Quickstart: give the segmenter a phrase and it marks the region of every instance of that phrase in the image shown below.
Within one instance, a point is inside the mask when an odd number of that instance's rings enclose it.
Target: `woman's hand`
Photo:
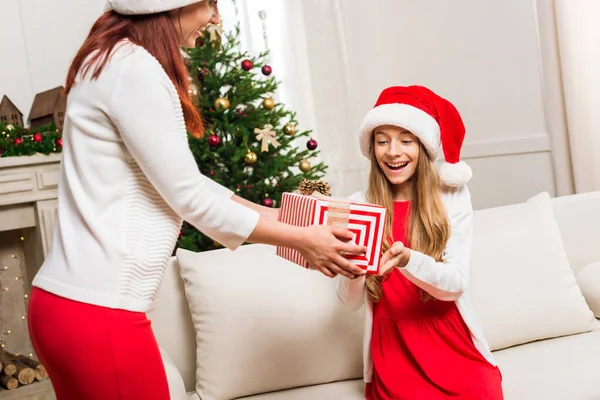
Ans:
[[[327,276],[332,278],[339,274],[352,278],[358,275],[364,275],[365,271],[342,256],[343,253],[358,254],[364,254],[368,248],[348,242],[353,238],[352,233],[345,229],[322,225],[313,225],[303,228],[302,240],[296,247],[309,263],[311,269],[317,270]]]
[[[384,275],[389,272],[396,267],[405,267],[408,263],[410,259],[410,250],[404,246],[403,242],[395,242],[383,255],[380,260],[380,266],[378,275],[380,276]]]

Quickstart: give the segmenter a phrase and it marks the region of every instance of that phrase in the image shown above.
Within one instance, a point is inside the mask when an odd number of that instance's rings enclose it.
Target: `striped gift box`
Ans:
[[[365,255],[344,254],[346,258],[370,273],[378,273],[385,223],[386,209],[382,206],[353,202],[343,199],[337,199],[321,196],[308,196],[295,193],[283,193],[279,221],[297,226],[307,226],[317,224],[338,226],[347,228],[354,235],[353,239],[355,243],[366,246],[368,250]],[[306,268],[310,267],[307,261],[297,250],[281,247],[277,247],[277,255],[282,257]]]

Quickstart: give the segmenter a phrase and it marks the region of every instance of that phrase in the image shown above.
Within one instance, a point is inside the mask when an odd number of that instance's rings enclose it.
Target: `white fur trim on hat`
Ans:
[[[452,164],[444,161],[435,166],[437,170],[440,178],[443,183],[448,186],[455,187],[459,187],[469,182],[472,176],[472,171],[470,167],[463,161]]]
[[[394,103],[392,104],[383,104],[370,110],[363,119],[361,125],[359,142],[362,154],[369,159],[370,157],[371,136],[375,128],[385,125],[390,125],[400,127],[409,131],[417,137],[426,148],[430,159],[436,161],[441,152],[440,133],[440,129],[438,123],[432,116],[416,107],[405,104]]]
[[[158,13],[176,9],[195,3],[198,3],[205,0],[107,0],[104,11],[108,11],[113,10],[120,14],[127,15],[150,14]]]

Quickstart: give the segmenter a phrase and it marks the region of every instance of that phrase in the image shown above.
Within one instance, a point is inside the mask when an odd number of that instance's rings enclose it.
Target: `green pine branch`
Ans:
[[[54,123],[47,124],[34,130],[27,129],[17,125],[12,126],[4,123],[0,123],[0,157],[6,157],[29,156],[37,154],[44,154],[59,153],[62,151],[61,140],[61,134]]]

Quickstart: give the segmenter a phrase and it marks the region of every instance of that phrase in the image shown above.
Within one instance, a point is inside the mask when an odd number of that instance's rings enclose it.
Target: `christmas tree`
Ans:
[[[296,190],[302,179],[319,179],[325,174],[326,166],[321,162],[311,165],[311,160],[317,156],[317,142],[311,138],[309,130],[300,130],[295,113],[286,109],[284,105],[276,103],[273,98],[279,84],[272,75],[272,67],[267,64],[268,50],[254,57],[240,50],[239,27],[222,37],[219,26],[209,26],[194,48],[186,50],[186,61],[191,81],[191,92],[205,121],[206,132],[204,138],[189,137],[189,144],[201,173],[235,192],[238,196],[267,207],[278,206],[282,193]],[[176,246],[194,251],[204,251],[217,248],[221,245],[204,235],[185,221]]]

